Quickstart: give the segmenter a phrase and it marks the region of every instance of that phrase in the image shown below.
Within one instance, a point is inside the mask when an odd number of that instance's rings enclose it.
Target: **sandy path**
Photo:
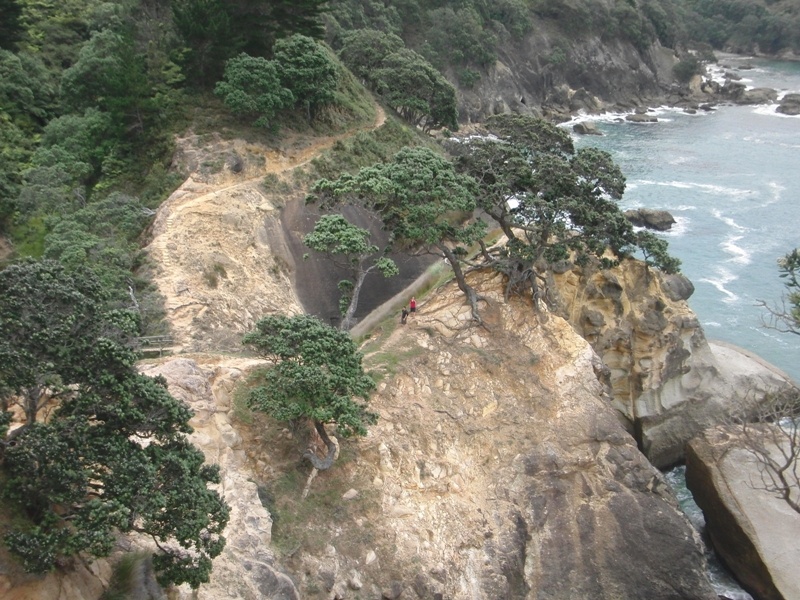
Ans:
[[[151,230],[152,239],[146,250],[154,267],[153,281],[165,299],[166,317],[170,324],[177,350],[214,350],[238,346],[241,334],[249,329],[260,316],[278,311],[292,314],[302,310],[288,275],[291,269],[282,258],[280,232],[274,225],[280,222],[281,199],[264,193],[262,184],[266,175],[282,175],[304,166],[339,141],[380,127],[387,117],[377,104],[375,120],[368,125],[333,136],[314,138],[306,146],[294,148],[298,138],[285,140],[286,150],[271,149],[237,140],[219,142],[212,150],[214,158],[227,155],[255,157],[254,161],[245,163],[244,170],[237,173],[225,168],[213,175],[202,175],[198,168],[159,208]],[[198,165],[202,165],[205,158],[203,151],[189,145]]]

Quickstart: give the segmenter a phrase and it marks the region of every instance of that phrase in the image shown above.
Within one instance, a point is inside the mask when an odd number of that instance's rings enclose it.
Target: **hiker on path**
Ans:
[[[412,296],[412,297],[409,304],[409,311],[411,315],[414,315],[416,311],[416,301],[415,297]]]

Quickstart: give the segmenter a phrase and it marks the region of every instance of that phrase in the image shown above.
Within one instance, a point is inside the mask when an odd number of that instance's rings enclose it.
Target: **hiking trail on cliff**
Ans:
[[[153,267],[152,279],[164,298],[165,310],[177,351],[237,350],[242,336],[262,315],[274,312],[293,314],[304,312],[293,287],[294,261],[281,231],[280,210],[302,192],[287,183],[293,174],[338,142],[382,126],[387,118],[383,109],[376,104],[376,117],[371,124],[336,135],[321,137],[292,134],[283,140],[280,148],[270,148],[238,139],[224,140],[215,136],[189,134],[177,140],[178,149],[174,162],[191,173],[186,180],[159,208],[151,229],[152,238],[146,250]]]

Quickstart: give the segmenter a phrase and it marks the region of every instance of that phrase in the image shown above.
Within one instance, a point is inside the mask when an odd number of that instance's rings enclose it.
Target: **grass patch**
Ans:
[[[377,381],[387,377],[396,375],[400,365],[412,359],[425,353],[426,349],[416,345],[407,350],[393,351],[379,351],[371,354],[364,359],[365,367],[369,370],[369,374]]]
[[[276,480],[264,486],[260,496],[273,517],[272,539],[277,552],[289,560],[299,551],[317,554],[322,553],[327,545],[332,543],[344,553],[349,554],[348,549],[355,549],[352,555],[357,555],[374,542],[374,537],[369,528],[359,527],[355,522],[356,518],[365,518],[379,510],[376,494],[368,487],[367,481],[356,483],[348,475],[354,456],[342,447],[342,454],[330,470],[320,472],[312,484],[308,495],[305,499],[301,498],[310,470],[309,465],[304,462],[289,470]],[[342,495],[352,487],[359,489],[359,496],[350,500],[343,500]]]

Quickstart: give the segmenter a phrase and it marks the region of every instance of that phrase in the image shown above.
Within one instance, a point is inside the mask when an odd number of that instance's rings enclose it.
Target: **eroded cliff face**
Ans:
[[[622,106],[630,107],[665,95],[674,81],[672,70],[677,61],[675,52],[656,43],[643,52],[621,39],[602,39],[598,36],[573,32],[568,35],[548,23],[539,23],[521,41],[506,41],[500,48],[498,60],[471,89],[459,89],[460,121],[482,122],[487,116],[509,112],[568,118],[570,111],[584,110],[597,111]]]
[[[743,350],[706,339],[698,320],[685,301],[693,291],[691,283],[680,275],[667,275],[648,269],[639,261],[625,259],[619,267],[608,270],[567,269],[553,278],[562,312],[579,334],[589,342],[600,357],[605,367],[604,375],[612,390],[613,404],[631,421],[640,446],[651,462],[659,467],[669,466],[683,459],[683,445],[706,428],[760,402],[766,393],[777,393],[795,385],[788,376]]]
[[[472,280],[488,303],[483,312],[487,328],[469,327],[470,312],[457,288],[450,284],[429,295],[406,326],[386,323],[379,338],[365,345],[366,363],[385,374],[370,405],[381,417],[365,439],[341,441],[341,461],[311,483],[308,498],[300,498],[309,465],[300,463],[304,433],[266,422],[247,425],[231,417],[231,390],[251,364],[202,355],[164,359],[144,368],[146,373],[165,375],[173,393],[196,409],[194,441],[224,470],[222,491],[234,506],[227,549],[215,563],[212,582],[199,588],[200,599],[245,598],[415,598],[488,599],[499,598],[715,598],[704,573],[704,559],[695,533],[681,512],[659,472],[650,466],[619,422],[596,372],[600,362],[590,346],[558,315],[537,314],[525,300],[502,301],[502,282],[488,274]],[[257,486],[270,490],[289,473],[300,478],[288,494],[312,507],[328,498],[340,507],[331,513],[321,509],[309,516],[308,535],[290,542],[278,540],[279,551],[273,550],[272,519],[258,499]],[[279,511],[273,518],[279,523],[288,517]]]

